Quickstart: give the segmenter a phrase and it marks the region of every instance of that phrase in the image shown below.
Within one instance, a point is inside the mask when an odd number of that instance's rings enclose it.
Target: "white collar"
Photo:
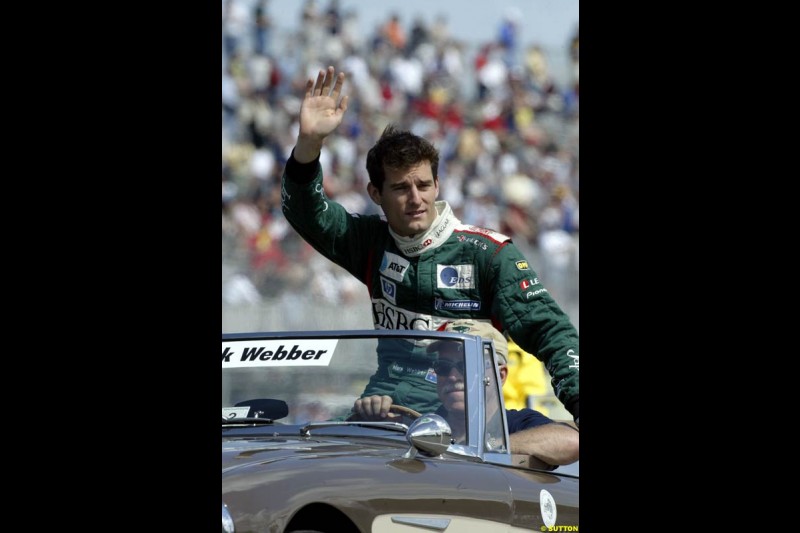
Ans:
[[[433,249],[439,246],[449,238],[456,226],[461,223],[454,215],[449,205],[446,201],[436,201],[434,204],[438,214],[428,230],[413,237],[405,237],[401,236],[395,232],[389,226],[389,231],[403,254],[408,257],[415,257],[430,249]]]

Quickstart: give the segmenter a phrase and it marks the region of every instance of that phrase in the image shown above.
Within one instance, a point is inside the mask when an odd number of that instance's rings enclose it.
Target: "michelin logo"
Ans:
[[[463,311],[473,311],[480,310],[481,306],[481,301],[465,300],[446,300],[439,298],[435,298],[435,309],[438,310]]]

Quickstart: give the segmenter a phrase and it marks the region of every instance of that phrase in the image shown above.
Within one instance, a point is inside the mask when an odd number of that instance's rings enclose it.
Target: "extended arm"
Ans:
[[[551,378],[551,384],[558,399],[571,414],[574,420],[579,418],[579,335],[567,314],[561,309],[518,248],[507,241],[500,251],[493,256],[490,269],[491,285],[494,289],[492,312],[493,318],[498,319],[508,335],[524,350],[543,362]]]
[[[573,428],[559,423],[551,423],[523,430],[510,434],[511,447],[511,453],[531,455],[550,465],[563,465],[573,463],[579,459],[579,432]]]

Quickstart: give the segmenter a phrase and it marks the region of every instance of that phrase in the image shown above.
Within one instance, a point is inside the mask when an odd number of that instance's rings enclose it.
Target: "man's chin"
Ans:
[[[447,398],[445,403],[447,407],[448,411],[464,411],[465,407],[465,400],[462,392],[458,392],[456,393],[450,393],[450,396]]]
[[[412,237],[418,234],[423,233],[429,229],[431,225],[431,221],[416,221],[406,225],[402,232],[397,232],[404,236],[408,237]]]
[[[463,414],[465,410],[465,406],[463,402],[460,401],[448,404],[447,411],[451,414],[455,414],[459,413]]]

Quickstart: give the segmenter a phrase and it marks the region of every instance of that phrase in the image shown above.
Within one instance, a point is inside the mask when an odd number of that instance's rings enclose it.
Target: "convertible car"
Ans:
[[[493,341],[467,334],[408,330],[336,331],[222,334],[222,533],[267,532],[470,532],[577,531],[579,524],[579,480],[577,463],[552,470],[533,457],[511,453]],[[465,375],[463,409],[438,408],[424,413],[396,402],[386,419],[370,420],[353,411],[353,406],[378,368],[378,352],[417,353],[430,367],[422,378],[436,390],[436,370],[450,372],[454,367]],[[439,364],[445,345],[461,358]]]

